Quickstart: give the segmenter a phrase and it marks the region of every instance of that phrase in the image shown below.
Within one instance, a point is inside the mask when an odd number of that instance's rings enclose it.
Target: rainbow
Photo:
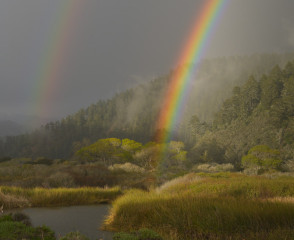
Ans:
[[[73,36],[77,19],[78,19],[77,15],[81,8],[81,0],[65,0],[60,2],[53,8],[57,11],[52,14],[52,23],[48,33],[48,37],[44,44],[43,53],[40,57],[36,71],[35,82],[33,93],[33,101],[35,104],[32,111],[36,116],[49,117],[52,112],[52,104],[58,89],[60,85],[62,69],[64,68],[67,59],[69,44],[70,41]],[[33,124],[39,124],[38,122]]]
[[[198,16],[187,42],[177,63],[177,68],[172,75],[170,80],[159,116],[156,125],[156,129],[159,130],[156,138],[159,143],[168,143],[171,139],[173,130],[177,121],[180,116],[181,111],[186,94],[187,88],[199,61],[203,54],[210,36],[220,15],[228,0],[204,0],[205,3],[199,17]]]

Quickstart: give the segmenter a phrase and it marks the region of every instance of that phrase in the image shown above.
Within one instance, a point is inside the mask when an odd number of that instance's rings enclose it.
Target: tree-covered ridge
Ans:
[[[14,157],[19,156],[34,157],[67,158],[72,156],[77,150],[94,142],[98,139],[111,137],[132,139],[144,143],[151,141],[156,133],[155,125],[164,95],[172,72],[170,74],[136,86],[126,91],[117,94],[112,98],[108,100],[101,100],[84,109],[59,121],[49,123],[41,128],[31,133],[18,136],[8,137],[5,142],[0,143],[0,155]],[[260,78],[263,73],[267,73],[276,63],[283,67],[289,59],[293,58],[293,54],[288,55],[258,55],[243,57],[221,58],[209,60],[204,60],[200,63],[194,79],[189,86],[190,92],[189,98],[183,110],[182,122],[177,127],[175,136],[189,145],[193,145],[199,133],[195,134],[195,118],[191,119],[192,116],[197,115],[198,120],[201,124],[196,126],[203,129],[205,121],[211,122],[215,113],[219,110],[223,101],[230,96],[231,89],[235,86],[242,85],[252,73],[255,79]],[[254,100],[250,105],[248,111],[255,106]],[[233,118],[236,113],[230,111]],[[232,104],[225,102],[232,108]],[[235,93],[238,94],[238,86]],[[243,102],[244,106],[248,103]]]
[[[257,79],[252,76],[240,87],[235,87],[231,97],[225,101],[216,116],[212,126],[204,135],[197,139],[196,145],[191,152],[193,156],[199,155],[203,158],[205,150],[200,151],[205,145],[206,155],[216,151],[217,147],[223,150],[222,154],[219,154],[217,159],[222,162],[230,162],[239,167],[245,167],[248,165],[265,168],[272,164],[272,169],[281,167],[283,161],[284,167],[293,165],[294,154],[293,150],[294,140],[294,61],[288,62],[283,70],[277,65],[271,70],[269,74],[264,75]],[[260,150],[267,150],[267,157],[261,157],[254,154],[254,147]],[[276,148],[279,154],[274,154]],[[208,148],[213,144],[215,148]]]
[[[115,95],[112,99],[106,100],[101,100],[85,109],[82,109],[74,115],[70,115],[60,121],[55,122],[51,122],[29,134],[26,134],[14,137],[7,137],[1,152],[3,155],[36,157],[43,156],[54,158],[64,158],[72,156],[75,151],[82,147],[90,144],[98,139],[109,137],[128,138],[134,139],[142,142],[146,142],[153,137],[155,119],[159,110],[163,89],[167,78],[158,78],[147,84],[143,84],[136,87]]]
[[[252,75],[242,87],[235,87],[233,90],[233,96],[225,101],[215,120],[215,124],[219,126],[230,123],[237,118],[244,119],[248,117],[258,108],[258,111],[267,110],[270,114],[277,125],[288,125],[289,120],[294,116],[294,69],[293,62],[289,62],[283,71],[281,70],[279,66],[275,66],[268,75],[263,75],[258,82]]]
[[[225,101],[221,109],[217,114],[214,123],[218,127],[228,124],[237,119],[242,120],[247,118],[255,114],[258,114],[262,112],[268,112],[270,119],[275,127],[287,127],[293,119],[294,113],[294,62],[288,62],[285,68],[282,71],[279,66],[275,66],[268,75],[263,75],[258,82],[252,75],[241,88],[237,87],[233,88],[233,96]]]

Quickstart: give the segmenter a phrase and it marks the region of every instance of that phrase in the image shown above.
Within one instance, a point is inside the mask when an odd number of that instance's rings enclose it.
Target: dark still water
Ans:
[[[56,208],[32,208],[24,209],[20,211],[24,213],[30,217],[33,226],[40,226],[45,225],[51,228],[55,232],[57,237],[62,236],[69,232],[78,231],[84,234],[92,240],[100,239],[107,240],[112,240],[112,233],[99,230],[99,227],[102,225],[103,221],[108,213],[110,205],[96,205],[94,206],[79,206]]]

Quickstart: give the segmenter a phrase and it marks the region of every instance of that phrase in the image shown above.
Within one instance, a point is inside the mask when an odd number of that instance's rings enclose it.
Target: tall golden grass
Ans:
[[[26,207],[30,206],[35,207],[67,206],[74,205],[98,204],[101,203],[109,203],[115,199],[123,193],[119,187],[105,189],[96,187],[70,188],[57,188],[53,189],[37,188],[33,188],[29,189],[25,188],[13,187],[2,186],[0,189],[0,204],[4,204],[5,208]]]
[[[250,177],[239,174],[225,174],[200,175],[190,174],[167,183],[152,192],[145,192],[137,190],[131,190],[114,202],[109,217],[105,220],[104,229],[119,231],[131,231],[143,228],[149,228],[161,234],[166,239],[180,240],[187,239],[244,239],[248,240],[287,239],[294,239],[294,204],[290,201],[274,201],[275,198],[292,199],[294,195],[294,178],[284,178],[270,179],[262,177]]]

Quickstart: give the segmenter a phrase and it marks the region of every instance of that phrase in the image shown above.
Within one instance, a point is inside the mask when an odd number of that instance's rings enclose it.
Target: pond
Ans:
[[[113,233],[99,230],[109,210],[110,205],[96,205],[94,206],[78,206],[55,208],[29,208],[20,210],[16,210],[25,214],[30,217],[33,226],[40,226],[45,225],[51,228],[55,232],[57,237],[63,236],[67,233],[75,231],[78,231],[82,233],[92,240],[100,239],[107,240],[112,240]]]

